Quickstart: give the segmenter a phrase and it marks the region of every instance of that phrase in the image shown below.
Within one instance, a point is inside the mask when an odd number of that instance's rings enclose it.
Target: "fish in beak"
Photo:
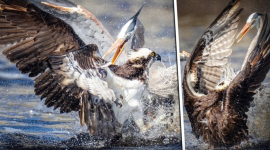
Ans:
[[[251,28],[253,23],[255,20],[253,20],[252,23],[246,23],[246,24],[243,28],[239,33],[236,38],[237,40],[238,38],[237,43],[241,41],[246,34]],[[240,37],[238,40],[239,35]]]

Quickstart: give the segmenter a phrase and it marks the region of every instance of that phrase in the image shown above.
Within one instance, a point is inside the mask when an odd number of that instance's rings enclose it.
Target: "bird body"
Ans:
[[[147,129],[144,124],[143,117],[143,106],[140,101],[142,98],[143,93],[146,89],[149,73],[148,69],[144,69],[150,67],[154,61],[151,59],[149,59],[149,55],[157,55],[157,60],[160,60],[160,55],[153,53],[150,49],[142,48],[130,53],[128,61],[120,67],[111,66],[112,70],[108,70],[108,76],[107,81],[111,88],[117,90],[114,90],[118,99],[122,100],[122,108],[120,109],[113,105],[113,109],[117,118],[118,118],[119,123],[123,124],[126,119],[131,115],[135,122],[142,131],[146,131]]]
[[[204,140],[208,143],[211,148],[215,147],[224,146],[229,147],[248,139],[247,114],[245,113],[249,110],[250,104],[254,100],[255,90],[259,88],[267,73],[270,67],[269,60],[270,62],[269,41],[270,33],[267,14],[264,16],[263,24],[255,25],[259,27],[258,32],[250,46],[242,68],[237,74],[233,73],[232,69],[227,62],[227,58],[232,52],[231,47],[235,39],[236,30],[239,22],[239,16],[242,10],[238,8],[240,4],[240,0],[232,0],[204,33],[201,39],[200,39],[186,64],[184,73],[183,88],[186,109],[192,126],[192,131],[198,139],[202,135]],[[247,24],[240,33],[242,38],[255,22],[261,24],[261,16],[256,14],[257,17],[250,19],[252,23]]]
[[[67,113],[73,111],[79,111],[80,121],[82,125],[86,124],[91,134],[105,137],[109,137],[113,136],[119,123],[122,124],[132,115],[141,130],[146,131],[143,119],[143,113],[140,101],[142,93],[145,89],[148,77],[148,70],[152,63],[161,59],[160,55],[147,48],[140,48],[132,49],[127,61],[121,65],[114,65],[101,58],[99,51],[98,45],[92,43],[87,45],[76,33],[73,28],[62,20],[50,14],[43,11],[39,8],[26,0],[19,1],[13,0],[2,0],[0,4],[1,15],[0,22],[6,26],[1,30],[0,41],[1,45],[17,43],[12,46],[4,50],[3,53],[11,62],[16,63],[16,65],[22,73],[28,73],[30,77],[35,77],[35,94],[41,96],[41,99],[45,99],[45,105],[49,107],[60,108],[61,113]],[[121,52],[115,54],[117,56],[114,60],[116,61]],[[123,49],[123,44],[119,47]]]
[[[112,71],[108,71],[108,77],[111,76],[109,81],[108,82],[110,88],[113,89],[117,98],[118,99],[122,100],[122,106],[119,110],[118,106],[114,105],[113,108],[115,116],[120,124],[124,124],[125,121],[131,116],[140,129],[144,127],[144,123],[142,119],[143,117],[143,111],[142,113],[143,108],[141,104],[140,103],[140,99],[142,98],[142,94],[145,89],[145,85],[142,81],[134,80],[130,80],[124,79],[115,75]],[[140,115],[136,117],[136,113],[140,113]],[[142,121],[136,121],[140,119]],[[145,130],[140,130],[143,131]]]

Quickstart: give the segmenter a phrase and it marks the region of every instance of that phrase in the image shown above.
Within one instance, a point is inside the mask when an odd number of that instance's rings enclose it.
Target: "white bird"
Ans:
[[[143,24],[139,21],[138,16],[140,13],[143,7],[143,5],[142,5],[138,12],[132,17],[128,20],[126,24],[122,27],[117,37],[117,39],[108,51],[104,54],[103,58],[104,58],[114,50],[117,48],[117,49],[114,56],[112,60],[112,64],[114,64],[116,60],[120,55],[124,49],[125,47],[126,42],[130,40],[132,36],[132,40],[131,49],[133,49],[142,48],[145,42],[144,39],[144,34],[145,30]]]

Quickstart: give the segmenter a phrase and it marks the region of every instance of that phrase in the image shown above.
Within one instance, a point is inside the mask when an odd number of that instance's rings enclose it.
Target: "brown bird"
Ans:
[[[125,62],[121,65],[114,65],[101,58],[98,48],[105,49],[102,41],[98,41],[98,45],[93,43],[88,45],[77,35],[75,30],[68,24],[59,18],[44,11],[32,3],[26,0],[0,0],[0,45],[15,44],[3,51],[3,53],[11,62],[16,63],[16,67],[23,73],[27,74],[31,77],[35,77],[35,94],[41,96],[41,99],[45,99],[45,105],[48,107],[60,108],[60,113],[67,113],[73,111],[79,111],[80,120],[82,125],[86,124],[91,134],[105,137],[109,137],[115,134],[117,125],[122,124],[131,116],[138,127],[144,133],[150,126],[146,126],[143,119],[143,109],[139,101],[146,86],[148,78],[149,68],[156,60],[161,61],[161,56],[148,48],[142,48],[144,41],[138,33],[134,31],[140,25],[140,33],[144,34],[142,24],[137,19],[141,9],[128,21],[124,31],[121,31],[121,38],[125,38],[119,46],[117,44],[118,50],[122,50],[126,42],[133,36],[131,45],[132,47],[130,54]],[[91,14],[80,7],[71,7],[79,13],[83,13],[95,23],[91,27],[96,28],[95,24],[100,24]],[[122,52],[117,51],[113,60],[114,63]],[[100,29],[101,34],[108,34],[102,29]],[[103,35],[100,39],[104,40]],[[63,7],[58,8],[68,9]]]
[[[198,42],[185,66],[183,83],[184,99],[185,106],[191,123],[193,133],[198,138],[203,135],[204,141],[208,143],[211,148],[215,147],[224,146],[228,147],[239,143],[244,140],[248,139],[247,114],[245,113],[249,110],[250,104],[254,98],[255,90],[260,87],[268,72],[270,67],[270,32],[267,13],[262,20],[262,14],[255,13],[250,16],[244,29],[240,33],[240,41],[250,28],[256,26],[258,31],[257,34],[251,43],[242,67],[239,73],[235,74],[227,63],[227,58],[232,52],[231,46],[234,42],[237,28],[239,21],[239,16],[243,9],[238,9],[241,0],[232,0],[215,20],[207,29]]]

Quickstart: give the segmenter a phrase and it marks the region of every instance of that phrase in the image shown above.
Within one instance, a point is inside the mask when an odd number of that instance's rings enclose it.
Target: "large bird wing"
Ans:
[[[102,65],[106,62],[96,54],[97,48],[96,44],[92,44],[88,45],[82,47],[78,50],[68,53],[64,55],[58,55],[50,56],[49,62],[49,66],[53,72],[54,78],[58,78],[62,75],[64,76],[63,80],[57,82],[62,86],[67,86],[71,84],[75,84],[80,88],[89,92],[94,95],[98,96],[99,98],[108,102],[112,102],[116,100],[114,93],[111,89],[108,88],[107,82],[102,79],[106,77],[106,70],[102,69]]]
[[[67,0],[29,0],[32,2],[44,11],[48,13],[52,14],[57,17],[64,21],[72,27],[83,41],[84,41],[85,44],[96,44],[102,56],[103,55],[104,55],[109,48],[110,48],[114,41],[114,40],[109,33],[98,19],[90,12],[85,9],[79,5],[77,5]],[[112,54],[107,58],[109,58],[114,54]]]
[[[78,50],[70,52],[64,55],[58,55],[50,56],[49,63],[52,72],[49,75],[53,77],[48,79],[47,83],[44,83],[44,79],[38,77],[36,81],[36,85],[41,83],[41,86],[37,85],[42,89],[38,91],[45,91],[42,85],[47,85],[45,92],[42,92],[42,97],[47,97],[45,103],[48,107],[53,106],[56,110],[60,105],[60,112],[68,112],[72,110],[71,108],[75,106],[81,106],[79,113],[81,124],[86,124],[91,134],[96,135],[100,135],[106,137],[110,137],[115,134],[116,127],[119,123],[117,122],[112,109],[112,103],[114,102],[118,104],[113,90],[108,88],[108,83],[102,79],[106,77],[106,70],[102,69],[102,65],[104,65],[104,61],[96,52],[98,48],[95,44],[90,44],[82,47]],[[54,87],[54,82],[59,83]],[[73,103],[77,103],[76,105]]]
[[[265,78],[267,73],[269,72],[270,64],[270,28],[267,13],[265,16],[263,25],[261,31],[253,49],[247,57],[247,60],[241,71],[237,75],[230,83],[226,92],[226,99],[224,100],[223,107],[224,105],[223,114],[221,120],[225,120],[222,123],[226,124],[227,120],[231,120],[232,123],[236,123],[242,126],[246,130],[244,131],[240,130],[242,127],[235,126],[235,130],[239,134],[243,133],[246,134],[248,133],[246,124],[247,120],[247,116],[245,113],[249,110],[250,102],[254,99],[252,95],[255,95],[255,90],[262,85],[261,84]],[[225,132],[228,127],[230,126],[226,126],[222,125],[221,126]],[[225,137],[230,138],[230,135],[224,135]],[[237,128],[239,127],[239,131]]]
[[[16,65],[22,73],[29,73],[29,77],[33,77],[45,71],[48,65],[45,63],[48,59],[47,55],[61,55],[73,50],[78,49],[85,44],[75,33],[71,27],[61,20],[51,15],[44,12],[38,8],[27,1],[3,0],[1,6],[1,14],[0,26],[1,30],[0,41],[1,45],[11,44],[16,43],[16,44],[4,50],[3,53],[11,62],[16,63]]]
[[[0,41],[1,45],[17,43],[2,52],[11,62],[16,63],[16,65],[22,73],[28,73],[30,77],[35,77],[35,95],[41,95],[41,99],[45,98],[45,104],[49,107],[54,106],[55,109],[60,107],[60,113],[80,110],[81,124],[87,123],[89,130],[98,135],[99,131],[108,135],[112,128],[112,123],[113,114],[111,108],[102,100],[115,100],[114,93],[109,89],[107,83],[102,80],[104,70],[99,67],[105,63],[98,55],[98,49],[95,44],[87,45],[81,40],[70,26],[60,19],[43,11],[26,0],[0,0],[0,27],[1,31],[0,36]],[[104,130],[100,131],[101,127],[104,127]],[[80,107],[85,104],[88,106]]]
[[[192,53],[190,58],[186,65],[185,71],[186,75],[185,76],[188,83],[188,88],[195,93],[206,94],[215,89],[220,80],[224,70],[224,66],[227,62],[227,58],[232,52],[231,46],[235,39],[236,30],[239,22],[239,16],[242,11],[242,9],[237,10],[240,3],[239,1],[231,1],[227,6],[222,12],[208,28],[198,42],[195,48]]]

